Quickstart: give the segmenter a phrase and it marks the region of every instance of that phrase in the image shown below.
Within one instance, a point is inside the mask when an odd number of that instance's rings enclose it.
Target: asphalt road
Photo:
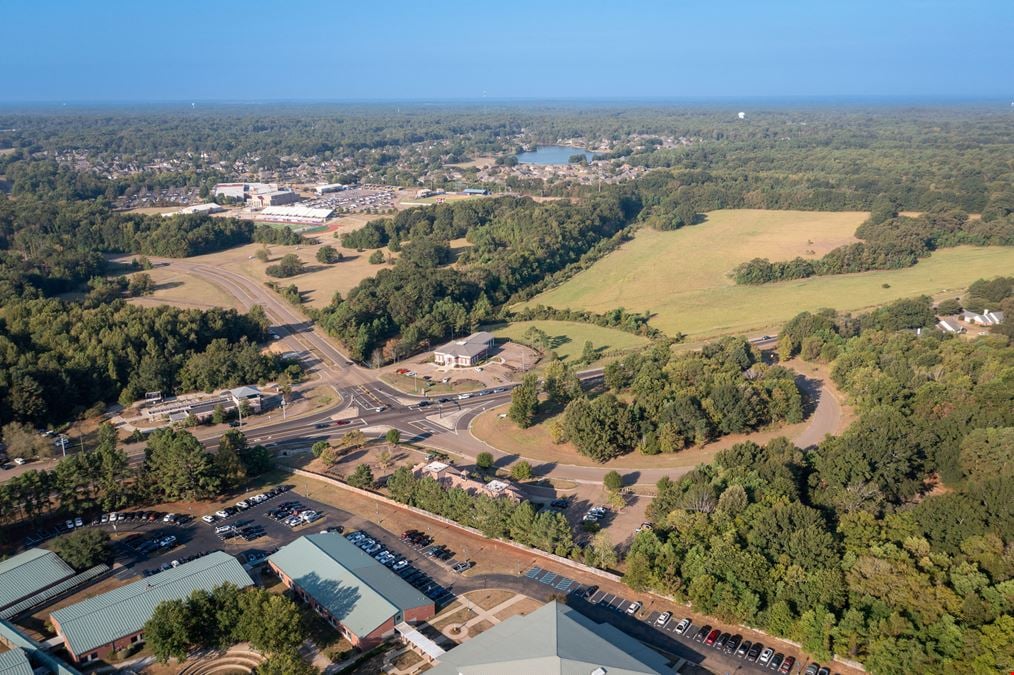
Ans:
[[[117,524],[116,531],[131,533],[117,545],[117,560],[124,566],[117,576],[126,582],[142,576],[145,570],[157,571],[162,565],[190,556],[223,550],[244,560],[249,554],[267,554],[306,534],[310,534],[340,524],[346,533],[359,528],[392,551],[407,559],[411,566],[425,573],[427,577],[455,595],[470,591],[491,588],[501,588],[521,593],[545,602],[559,594],[552,587],[521,575],[501,574],[484,574],[480,565],[467,575],[456,574],[449,567],[456,560],[468,558],[467,550],[457,551],[451,561],[443,563],[426,556],[400,540],[400,532],[390,532],[372,521],[317,501],[296,491],[290,491],[209,526],[200,519],[204,512],[183,514],[189,521],[181,525],[170,525],[162,522]],[[734,672],[763,672],[761,668],[656,627],[651,622],[657,614],[650,615],[647,621],[628,616],[623,611],[629,602],[618,597],[610,603],[593,604],[582,599],[583,586],[577,592],[570,595],[568,603],[595,621],[608,623],[668,654],[684,659],[699,670],[687,669],[683,672]],[[293,529],[266,516],[266,512],[287,501],[296,501],[323,514],[323,519]],[[251,542],[236,538],[222,541],[214,532],[216,525],[233,524],[239,527],[254,525],[264,527],[264,536]],[[176,546],[147,556],[137,554],[134,546],[169,535],[177,537]],[[674,608],[674,622],[679,620],[678,608]],[[94,525],[113,531],[113,525]],[[438,529],[434,543],[441,543]]]

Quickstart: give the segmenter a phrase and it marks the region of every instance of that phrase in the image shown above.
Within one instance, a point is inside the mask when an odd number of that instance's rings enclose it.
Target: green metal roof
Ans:
[[[74,574],[73,569],[68,565],[54,552],[42,549],[34,548],[0,562],[0,608],[10,605]]]
[[[40,643],[26,635],[23,630],[8,621],[0,620],[0,642],[8,645],[13,648],[19,648],[27,654],[31,655],[30,660],[42,665],[55,675],[81,675],[80,671],[70,666],[60,659],[47,652]]]
[[[161,602],[187,598],[195,590],[210,590],[226,582],[242,587],[252,585],[253,581],[237,560],[224,552],[218,551],[193,561],[55,611],[51,615],[60,625],[61,632],[72,652],[81,655],[127,635],[140,631]]]
[[[347,628],[358,636],[366,636],[401,611],[433,604],[433,602],[383,565],[365,553],[338,533],[324,533],[301,537],[270,556],[269,560],[328,611]]]
[[[15,648],[0,654],[0,675],[33,675],[33,670],[25,653],[20,648]]]
[[[434,675],[513,675],[517,673],[528,675],[590,675],[597,672],[613,675],[673,674],[668,660],[642,643],[609,624],[595,622],[572,608],[554,601],[525,616],[514,616],[445,653],[430,673]]]
[[[64,593],[88,581],[109,571],[108,565],[99,564],[83,572],[68,578],[38,593],[28,597],[0,611],[0,619],[9,619]]]

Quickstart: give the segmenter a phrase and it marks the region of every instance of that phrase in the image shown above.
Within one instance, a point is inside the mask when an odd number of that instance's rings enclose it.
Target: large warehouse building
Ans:
[[[435,603],[338,533],[322,533],[301,537],[269,557],[268,563],[290,589],[347,638],[355,646],[363,650],[372,648],[394,633],[396,624],[424,621],[435,614]]]
[[[79,663],[93,661],[143,640],[143,628],[159,603],[163,601],[185,599],[195,590],[211,590],[227,582],[240,587],[250,586],[254,582],[237,560],[224,552],[218,551],[208,555],[55,611],[50,616],[50,620],[74,661]]]

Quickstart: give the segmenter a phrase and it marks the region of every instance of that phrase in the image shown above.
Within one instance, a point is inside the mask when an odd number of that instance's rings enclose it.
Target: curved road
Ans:
[[[354,428],[381,432],[388,428],[399,428],[404,439],[461,455],[474,461],[478,454],[485,451],[504,462],[522,457],[504,452],[475,437],[470,430],[472,421],[484,411],[509,401],[511,385],[464,400],[456,400],[421,408],[415,402],[420,398],[400,392],[377,380],[374,373],[351,362],[313,322],[269,288],[239,273],[194,260],[159,259],[157,263],[176,268],[202,278],[232,295],[246,309],[259,304],[273,323],[272,331],[282,336],[283,343],[292,350],[311,354],[310,368],[342,396],[342,403],[286,420],[245,426],[244,430],[252,442],[306,446],[317,440],[341,435]],[[800,447],[812,447],[828,434],[836,432],[842,420],[842,408],[833,391],[822,382],[816,389],[809,380],[810,390],[805,393],[818,400],[808,424],[793,440]],[[599,484],[611,469],[606,467],[551,464],[531,460],[537,474],[583,483]],[[626,469],[637,484],[654,484],[663,476],[677,477],[691,468],[656,468]],[[601,369],[581,373],[582,380],[588,382],[601,377]],[[775,343],[775,338],[765,336],[751,341],[759,347]],[[216,443],[217,433],[202,439],[208,445]],[[340,416],[349,419],[339,425],[336,421]]]

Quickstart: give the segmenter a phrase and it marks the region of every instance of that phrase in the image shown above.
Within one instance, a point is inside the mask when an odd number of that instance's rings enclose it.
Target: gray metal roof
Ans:
[[[614,675],[673,674],[668,660],[642,643],[609,624],[596,623],[574,609],[554,601],[525,616],[514,616],[447,652],[429,672],[433,675],[513,675],[518,672],[527,675],[591,675],[597,671]]]
[[[336,532],[302,536],[273,555],[268,559],[328,611],[347,628],[358,636],[368,635],[400,611],[433,604],[431,600],[415,589],[397,575]]]
[[[242,587],[252,585],[253,581],[235,558],[223,552],[218,551],[193,561],[55,611],[50,615],[57,621],[70,649],[79,655],[141,630],[160,602],[186,598],[195,590],[210,590],[226,582]]]
[[[0,653],[0,675],[33,675],[33,670],[25,653],[20,648],[15,648],[8,651]]]
[[[74,574],[73,569],[68,565],[54,552],[42,549],[34,548],[0,562],[0,608],[10,605]]]
[[[450,342],[436,349],[435,353],[447,354],[456,357],[473,357],[483,353],[490,348],[495,339],[491,333],[483,331],[472,334],[468,337]]]

